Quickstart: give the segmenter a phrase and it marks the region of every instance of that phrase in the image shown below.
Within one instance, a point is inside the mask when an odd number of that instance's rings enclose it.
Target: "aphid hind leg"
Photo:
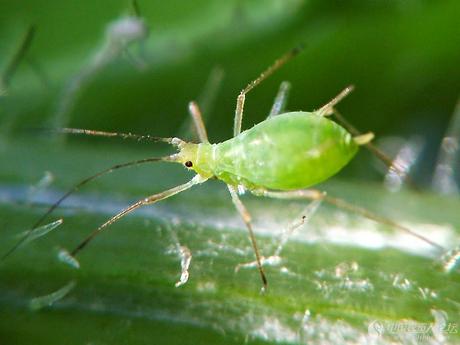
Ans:
[[[246,95],[246,94],[266,79],[278,69],[287,62],[298,54],[302,49],[302,47],[297,47],[292,49],[287,53],[278,59],[255,79],[246,86],[246,88],[241,91],[237,98],[237,103],[235,111],[234,124],[234,136],[241,134],[242,120]]]
[[[376,146],[371,140],[362,143],[361,145],[365,146],[370,152],[387,166],[387,168],[392,170],[398,174],[402,178],[414,189],[418,189],[417,185],[414,182],[410,177],[406,168],[400,164],[389,157],[386,153]],[[333,108],[332,113],[336,121],[355,137],[362,137],[363,135],[360,131],[347,120],[337,109]]]
[[[235,207],[239,213],[247,228],[249,233],[249,235],[256,259],[257,267],[258,268],[263,285],[263,292],[268,288],[268,282],[263,269],[261,261],[261,257],[254,234],[252,225],[251,221],[251,217],[248,211],[242,202],[239,197],[236,188],[230,185],[227,185],[232,198],[233,203]]]
[[[205,125],[203,119],[202,114],[198,105],[196,102],[192,101],[193,102],[190,102],[188,107],[190,115],[191,115],[197,133],[200,141],[202,143],[209,143],[209,142]]]
[[[143,206],[152,204],[170,197],[186,190],[197,184],[203,183],[207,180],[199,175],[196,175],[193,179],[186,183],[156,194],[150,196],[142,199],[124,209],[117,214],[112,217],[96,229],[77,246],[70,254],[74,256],[80,251],[96,236],[100,233],[107,227],[133,211]]]
[[[399,224],[388,218],[376,214],[364,208],[348,203],[342,199],[329,196],[324,192],[312,189],[288,191],[275,191],[264,189],[259,189],[251,192],[255,195],[268,197],[278,199],[292,199],[321,200],[339,208],[359,215],[363,217],[374,221],[381,224],[387,225],[411,235],[441,251],[445,251],[443,247],[435,242],[421,235],[406,227]]]
[[[284,112],[287,103],[291,85],[288,81],[283,81],[280,85],[279,89],[272,107],[267,119],[273,116],[276,116]]]

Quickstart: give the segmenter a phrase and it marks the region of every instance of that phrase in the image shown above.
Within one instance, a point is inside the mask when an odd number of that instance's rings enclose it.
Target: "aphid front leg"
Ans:
[[[259,196],[263,196],[278,199],[291,199],[322,200],[336,207],[359,215],[363,217],[374,221],[381,224],[387,225],[411,235],[441,251],[445,250],[442,246],[431,240],[421,235],[406,227],[399,224],[388,218],[376,214],[364,208],[348,203],[342,199],[329,196],[324,192],[312,189],[287,191],[274,191],[266,189],[253,190],[252,193]]]
[[[251,221],[251,217],[248,211],[244,205],[241,201],[239,197],[236,188],[230,185],[227,185],[232,198],[232,200],[235,206],[246,226],[248,230],[250,239],[253,247],[256,259],[258,269],[262,280],[263,286],[263,291],[267,290],[268,284],[261,262],[261,256],[257,244],[253,230]]]
[[[274,103],[268,116],[267,119],[273,116],[276,116],[283,113],[285,109],[287,103],[291,85],[288,81],[283,81],[280,85],[278,92],[275,99]]]
[[[142,164],[162,161],[166,161],[168,158],[158,158],[148,158],[115,165],[86,178],[76,184],[56,201],[35,223],[19,241],[7,252],[0,258],[0,261],[5,259],[9,256],[27,240],[59,205],[71,195],[90,182],[102,176],[119,169]],[[115,133],[67,128],[66,128],[62,132],[77,134],[85,134],[105,136],[119,136],[125,138],[134,138],[138,140],[143,139],[152,139],[156,140],[155,138],[147,136],[140,136],[127,133]],[[173,140],[164,138],[160,140]]]
[[[189,111],[196,129],[199,139],[201,143],[209,143],[209,142],[205,125],[202,116],[202,114],[198,105],[196,102],[193,101],[189,103]]]
[[[108,226],[112,224],[128,214],[142,206],[149,205],[168,198],[174,195],[184,191],[188,189],[197,184],[204,183],[207,179],[200,176],[201,175],[196,175],[193,179],[186,183],[167,190],[150,196],[142,199],[124,209],[117,214],[112,217],[96,229],[86,238],[70,253],[74,256],[81,250],[96,236],[104,230]]]

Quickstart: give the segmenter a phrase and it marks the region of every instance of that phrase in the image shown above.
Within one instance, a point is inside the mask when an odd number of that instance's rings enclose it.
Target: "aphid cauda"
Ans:
[[[176,147],[179,152],[165,157],[144,159],[115,166],[87,178],[76,185],[50,208],[32,228],[38,227],[47,216],[66,198],[84,184],[104,174],[120,168],[151,162],[168,162],[181,164],[196,174],[190,181],[167,190],[141,199],[118,213],[97,228],[72,251],[71,255],[75,256],[98,234],[111,224],[140,207],[158,202],[204,182],[211,178],[216,178],[226,183],[233,202],[248,229],[263,287],[267,288],[267,281],[261,262],[261,258],[253,232],[250,214],[240,199],[238,191],[247,190],[255,195],[281,199],[293,199],[322,200],[343,209],[351,211],[378,222],[392,226],[408,233],[438,248],[443,249],[439,245],[420,235],[386,218],[382,217],[317,190],[305,189],[329,178],[338,172],[354,157],[360,146],[364,145],[369,146],[373,137],[372,133],[362,135],[342,121],[344,127],[326,117],[335,112],[334,106],[351,91],[353,87],[347,87],[328,103],[315,112],[283,112],[289,87],[287,82],[282,83],[274,104],[268,118],[250,129],[241,132],[241,125],[246,94],[299,52],[297,48],[292,50],[278,60],[245,88],[238,96],[234,120],[234,137],[221,143],[213,144],[209,143],[199,107],[194,101],[189,104],[189,109],[201,143],[190,143],[177,138],[164,138],[70,128],[62,129],[63,133],[82,134],[101,136],[113,136],[166,142]],[[8,256],[20,243],[4,256]]]

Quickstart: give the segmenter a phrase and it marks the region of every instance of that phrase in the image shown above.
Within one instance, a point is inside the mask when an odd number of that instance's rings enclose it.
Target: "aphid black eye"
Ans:
[[[186,163],[185,161],[185,166],[189,168],[193,166],[193,165],[192,161],[187,161]]]

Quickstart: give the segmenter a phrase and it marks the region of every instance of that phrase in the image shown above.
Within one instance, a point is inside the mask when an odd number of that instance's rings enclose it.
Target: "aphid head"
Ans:
[[[212,146],[209,144],[199,143],[201,144],[189,143],[181,140],[177,138],[173,138],[170,143],[178,148],[179,152],[169,157],[169,160],[182,164],[186,168],[194,171],[204,177],[210,178],[209,177],[213,176],[212,169],[212,158],[211,154]]]

